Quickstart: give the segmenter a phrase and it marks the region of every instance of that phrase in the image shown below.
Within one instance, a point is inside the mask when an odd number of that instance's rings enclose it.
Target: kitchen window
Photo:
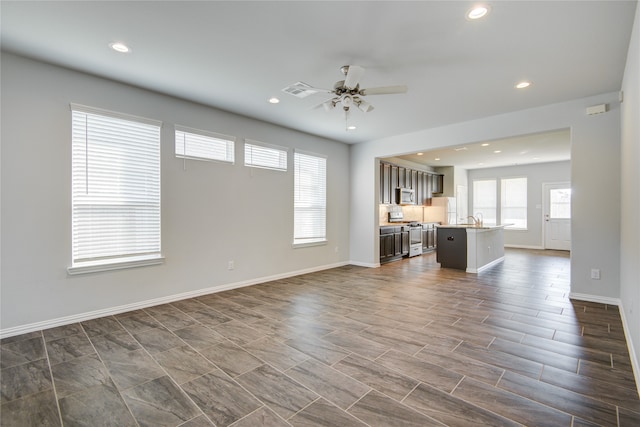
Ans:
[[[215,160],[233,164],[234,162],[234,152],[235,138],[230,136],[223,135],[205,131],[192,129],[180,126],[175,126],[175,156],[184,159],[207,160]]]
[[[296,150],[294,156],[294,246],[308,246],[326,243],[326,157],[319,155]]]
[[[288,149],[287,148],[246,139],[245,141],[244,150],[245,159],[244,162],[245,166],[263,168],[282,171],[287,171],[287,153]]]
[[[477,180],[473,181],[473,215],[481,214],[483,219],[483,224],[497,224],[497,183],[495,179],[491,179],[487,180]]]
[[[515,229],[527,229],[527,177],[520,178],[509,178],[501,179],[501,224],[509,224],[504,228]]]
[[[160,208],[160,136],[161,122],[72,104],[72,265],[68,270],[69,274],[76,274],[161,263]]]

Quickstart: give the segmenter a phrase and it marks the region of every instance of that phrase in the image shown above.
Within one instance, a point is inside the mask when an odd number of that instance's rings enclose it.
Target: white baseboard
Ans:
[[[350,261],[350,264],[353,265],[362,267],[373,268],[377,268],[381,266],[381,264],[379,263],[366,263],[355,261]]]
[[[226,284],[153,299],[87,312],[19,326],[3,329],[0,330],[0,338],[5,338],[26,333],[37,331],[94,319],[107,316],[149,307],[214,293],[250,286],[275,280],[283,279],[338,267],[349,265],[349,261],[289,272],[270,276],[261,277],[244,281]]]
[[[621,302],[619,309],[623,325],[623,329],[628,349],[635,381],[637,389],[638,395],[640,398],[640,361],[638,358],[639,355],[635,352],[635,347],[633,342],[632,337],[628,332],[629,330],[624,308]]]
[[[485,265],[478,268],[467,268],[466,271],[468,273],[472,273],[476,274],[481,272],[494,266],[504,261],[505,257],[503,256]]]
[[[618,298],[605,297],[589,294],[575,293],[571,292],[569,295],[569,298],[583,301],[599,303],[617,306],[621,306],[621,300]]]
[[[634,347],[632,337],[629,333],[629,325],[626,318],[624,308],[621,300],[618,298],[603,297],[589,294],[570,293],[569,298],[578,300],[605,304],[617,306],[620,313],[624,333],[630,358],[638,395],[640,398],[640,361]]]
[[[525,249],[538,250],[542,250],[546,249],[542,246],[528,245],[521,245],[509,244],[505,244],[504,247],[507,248]]]

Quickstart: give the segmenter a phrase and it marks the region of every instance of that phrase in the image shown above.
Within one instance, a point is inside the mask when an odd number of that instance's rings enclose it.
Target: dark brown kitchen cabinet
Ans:
[[[421,225],[423,226],[422,235],[422,245],[423,253],[430,252],[436,249],[436,234],[437,232],[436,223],[425,223]]]
[[[394,241],[395,235],[394,231],[396,227],[380,227],[380,237],[379,241],[380,247],[379,249],[380,253],[380,262],[386,262],[392,260],[395,256],[395,243]]]
[[[418,185],[418,171],[414,170],[412,170],[410,171],[411,181],[410,188],[411,188],[415,191],[417,191]]]
[[[382,226],[380,229],[379,247],[380,255],[380,263],[384,263],[400,259],[404,256],[408,255],[410,245],[409,236],[409,232],[403,230],[403,227],[397,226]]]
[[[431,172],[415,170],[385,162],[380,162],[380,204],[399,204],[397,187],[414,189],[416,204],[430,206],[433,194],[441,194],[443,191],[443,175]]]
[[[408,187],[407,182],[407,172],[411,173],[410,172],[410,171],[403,167],[398,167],[398,187],[399,187],[403,188]]]
[[[432,193],[435,194],[439,194],[443,193],[443,180],[444,176],[440,174],[435,174],[433,175],[432,176]]]
[[[386,163],[380,163],[380,203],[385,204],[391,204],[392,202],[391,198],[393,193],[391,186],[391,165]]]
[[[392,165],[391,166],[391,184],[390,188],[391,196],[391,203],[394,204],[399,204],[400,200],[397,200],[397,192],[396,190],[399,185],[398,186],[399,181],[398,176],[398,166]]]

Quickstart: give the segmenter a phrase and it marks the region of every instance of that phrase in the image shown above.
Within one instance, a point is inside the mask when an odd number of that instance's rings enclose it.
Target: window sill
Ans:
[[[313,241],[301,243],[293,243],[292,246],[294,249],[297,248],[309,247],[327,245],[327,241],[326,239],[322,239],[322,240]]]
[[[156,265],[164,263],[164,257],[161,255],[155,255],[151,256],[145,256],[113,259],[105,261],[89,262],[78,263],[73,266],[67,268],[68,275],[77,275],[116,270],[132,268],[145,266]]]

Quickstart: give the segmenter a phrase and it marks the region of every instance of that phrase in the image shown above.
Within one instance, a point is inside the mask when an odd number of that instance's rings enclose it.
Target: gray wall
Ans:
[[[640,387],[640,225],[640,41],[640,5],[636,9],[635,23],[628,52],[627,62],[622,87],[624,95],[624,101],[622,105],[622,140],[621,193],[622,210],[620,223],[621,227],[620,257],[621,279],[620,297],[623,303],[622,313],[625,318],[627,337],[632,359],[636,361],[635,368],[636,384]]]
[[[469,194],[469,211],[472,216],[473,180],[494,178],[498,180],[502,178],[519,177],[527,177],[527,230],[505,230],[504,235],[505,245],[510,246],[529,248],[543,248],[543,214],[542,210],[543,198],[542,183],[570,182],[570,162],[539,163],[539,164],[468,170]]]
[[[349,245],[348,223],[349,177],[349,149],[347,145],[95,77],[3,53],[1,65],[2,86],[1,273],[2,286],[1,325],[4,334],[70,321],[213,289],[221,289],[348,263]],[[66,270],[71,261],[71,201],[70,102],[162,120],[162,250],[167,260],[163,265],[69,277]],[[293,194],[292,151],[289,155],[290,171],[286,173],[243,167],[242,141],[244,137],[293,148],[298,148],[328,156],[327,245],[293,249]],[[173,124],[238,136],[235,165],[210,162],[187,161],[187,169],[183,171],[183,161],[174,157]],[[228,260],[235,260],[235,270],[227,270]]]

